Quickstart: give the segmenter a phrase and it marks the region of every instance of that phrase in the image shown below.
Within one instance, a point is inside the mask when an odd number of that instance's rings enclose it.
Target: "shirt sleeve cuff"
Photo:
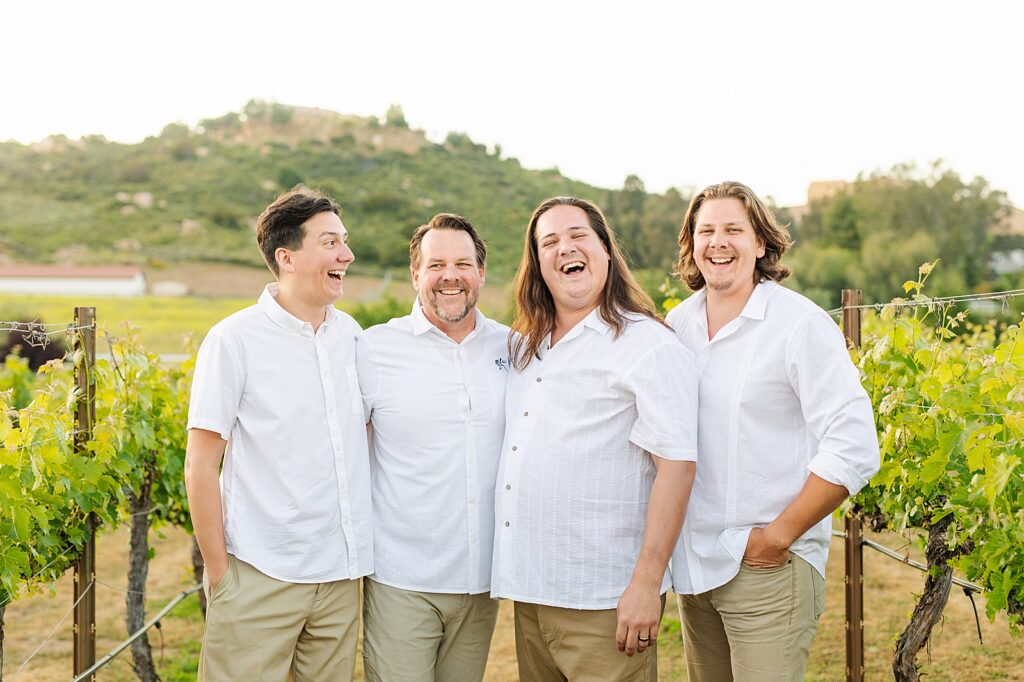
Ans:
[[[230,440],[231,431],[231,427],[202,420],[188,421],[187,430],[196,429],[200,429],[217,433],[222,439],[226,441]]]
[[[688,449],[676,447],[662,447],[655,443],[646,442],[635,433],[630,435],[630,442],[631,442],[651,454],[666,460],[679,461],[691,461],[696,462],[698,459],[696,448]]]
[[[863,488],[878,469],[877,462],[871,467],[866,467],[867,470],[861,470],[846,459],[829,452],[819,452],[811,461],[807,467],[810,472],[828,482],[845,487],[851,496],[856,494]]]

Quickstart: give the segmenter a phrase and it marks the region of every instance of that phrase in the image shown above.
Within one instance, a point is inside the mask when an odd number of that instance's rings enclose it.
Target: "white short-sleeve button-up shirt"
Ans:
[[[221,478],[226,551],[273,578],[294,583],[312,583],[359,578],[373,571],[372,529],[366,432],[355,364],[355,340],[360,331],[357,323],[348,315],[328,306],[326,319],[318,330],[288,313],[276,302],[277,284],[269,284],[257,304],[230,316],[211,328],[198,353],[191,393],[187,428],[209,429],[228,441]]]
[[[358,343],[357,364],[366,413],[372,423],[371,474],[374,515],[375,581],[403,589],[434,593],[475,594],[489,591],[494,515],[494,487],[505,422],[504,399],[509,368],[507,356],[508,327],[488,319],[477,310],[475,329],[458,344],[428,321],[417,301],[410,315],[365,330]]]
[[[632,315],[618,339],[596,309],[539,358],[534,358],[524,371],[510,375],[506,407],[506,430],[497,482],[495,548],[491,595],[530,603],[589,610],[614,608],[629,582],[640,552],[649,498],[656,471],[651,453],[668,460],[697,460],[697,385],[692,356],[659,321]],[[663,591],[670,584],[666,573]]]
[[[725,584],[738,573],[750,530],[772,522],[800,492],[810,472],[856,494],[879,468],[879,450],[871,405],[837,324],[819,307],[804,297],[771,281],[758,284],[740,315],[708,340],[705,290],[700,291],[674,308],[666,318],[683,344],[694,353],[700,382],[699,443],[701,458],[682,531],[672,561],[673,590],[683,594],[702,593]],[[789,548],[824,575],[832,520],[828,516],[802,536]]]

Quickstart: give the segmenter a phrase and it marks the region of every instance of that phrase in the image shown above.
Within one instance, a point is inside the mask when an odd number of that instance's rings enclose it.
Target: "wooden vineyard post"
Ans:
[[[860,516],[854,513],[848,513],[845,518],[845,563],[846,647],[846,682],[863,682],[864,672],[863,592],[863,534]],[[843,289],[842,294],[842,323],[843,331],[849,345],[858,349],[861,344],[861,290]]]
[[[95,517],[91,514],[88,522],[89,537],[79,557],[74,563],[74,617],[73,676],[76,677],[93,665],[96,659],[95,646],[96,615],[94,586],[96,566],[95,541]],[[81,453],[91,438],[95,411],[95,348],[96,336],[94,307],[75,307],[74,353],[81,353],[81,358],[74,368],[76,387],[79,393],[75,417],[75,449]],[[95,677],[91,674],[86,680],[93,682]]]

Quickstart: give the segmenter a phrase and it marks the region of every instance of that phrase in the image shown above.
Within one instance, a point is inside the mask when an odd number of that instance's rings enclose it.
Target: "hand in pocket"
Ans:
[[[748,566],[754,568],[774,568],[783,565],[789,558],[789,552],[788,547],[780,547],[763,528],[753,528],[750,533],[742,562]]]

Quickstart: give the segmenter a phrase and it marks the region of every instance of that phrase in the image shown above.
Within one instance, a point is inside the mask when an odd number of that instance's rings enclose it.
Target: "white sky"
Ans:
[[[736,178],[785,205],[803,203],[809,181],[847,178],[909,160],[925,166],[940,158],[967,179],[979,174],[1024,206],[1024,5],[991,1],[740,2],[562,1],[500,3],[483,0],[229,2],[225,1],[59,2],[4,2],[0,11],[0,138],[30,142],[60,131],[72,137],[96,133],[118,141],[135,142],[178,120],[188,123],[238,110],[252,97],[361,115],[382,115],[392,102],[402,105],[409,123],[439,140],[450,130],[462,131],[535,169],[556,166],[569,176],[607,187],[619,187],[628,173],[637,173],[651,191]]]

